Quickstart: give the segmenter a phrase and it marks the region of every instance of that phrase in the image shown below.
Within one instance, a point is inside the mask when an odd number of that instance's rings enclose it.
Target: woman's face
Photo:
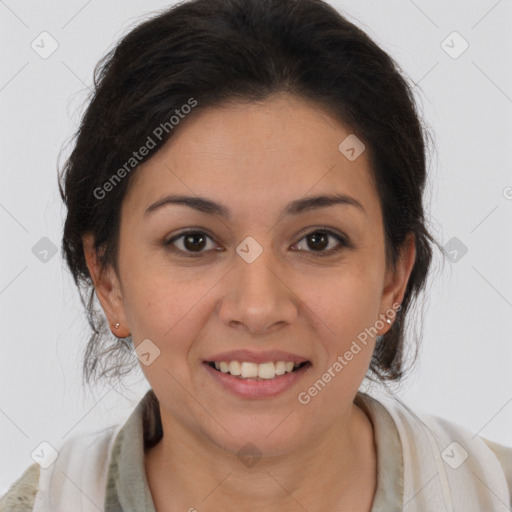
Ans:
[[[192,114],[159,152],[137,170],[122,207],[121,217],[118,276],[110,272],[110,285],[95,284],[110,322],[119,322],[131,333],[141,361],[141,367],[160,402],[163,423],[179,425],[198,439],[237,452],[249,442],[264,454],[288,453],[320,438],[346,416],[369,365],[377,334],[384,334],[391,326],[381,320],[401,300],[414,258],[413,245],[395,270],[386,272],[383,224],[378,194],[372,182],[366,151],[358,156],[340,144],[351,134],[350,130],[302,99],[282,94],[258,104],[233,104]],[[263,378],[244,378],[216,370],[209,362],[241,362],[245,376],[259,371]],[[306,364],[294,371],[269,378],[287,369],[280,361]],[[345,196],[346,200],[303,202],[315,196]],[[190,197],[190,204],[163,201],[170,195]],[[180,236],[185,230],[193,230],[197,235]],[[237,374],[237,363],[227,366]]]

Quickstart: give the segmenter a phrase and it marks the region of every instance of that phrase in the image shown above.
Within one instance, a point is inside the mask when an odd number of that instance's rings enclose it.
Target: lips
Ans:
[[[213,355],[203,362],[204,366],[209,374],[225,389],[237,395],[247,398],[261,398],[275,396],[290,388],[309,370],[312,365],[308,359],[297,354],[277,350],[267,351],[236,350]]]
[[[262,399],[275,397],[297,386],[299,380],[303,379],[305,375],[309,373],[312,365],[308,360],[302,363],[288,363],[294,366],[293,370],[280,375],[276,374],[274,363],[274,376],[267,368],[267,372],[262,379],[258,376],[245,378],[240,375],[233,375],[228,372],[224,372],[220,370],[220,363],[216,362],[219,366],[219,371],[215,367],[216,363],[204,361],[203,367],[215,384],[220,386],[221,389],[242,398],[249,399]],[[250,374],[254,375],[254,371],[251,366],[257,367],[259,372],[259,367],[265,366],[269,363],[258,364],[249,362],[244,362],[240,364],[249,365]]]

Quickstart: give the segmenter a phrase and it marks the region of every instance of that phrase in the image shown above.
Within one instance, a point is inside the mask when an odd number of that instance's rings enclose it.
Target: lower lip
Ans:
[[[213,368],[207,363],[203,363],[206,369],[213,378],[227,390],[238,396],[246,398],[264,398],[276,396],[291,388],[297,382],[301,379],[311,366],[309,363],[294,371],[270,379],[254,380],[242,379],[227,373],[221,372]]]

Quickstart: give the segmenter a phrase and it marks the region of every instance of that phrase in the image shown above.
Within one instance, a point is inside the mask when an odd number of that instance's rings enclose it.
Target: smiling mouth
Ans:
[[[290,373],[294,373],[312,364],[308,361],[297,363],[283,361],[269,362],[259,364],[250,362],[230,361],[207,361],[206,363],[212,368],[220,373],[225,373],[242,380],[246,380],[255,381],[276,379]]]

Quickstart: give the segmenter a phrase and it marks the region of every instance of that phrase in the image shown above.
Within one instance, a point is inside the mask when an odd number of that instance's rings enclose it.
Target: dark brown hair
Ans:
[[[404,372],[404,333],[406,313],[425,285],[432,257],[432,243],[438,245],[428,231],[424,219],[423,196],[426,179],[426,142],[428,133],[419,117],[411,86],[406,81],[397,63],[364,32],[322,0],[193,0],[180,3],[142,23],[128,33],[98,64],[95,71],[93,92],[77,133],[72,152],[59,177],[60,193],[68,209],[63,234],[63,254],[79,289],[92,331],[85,351],[84,377],[87,382],[101,378],[121,377],[137,365],[130,339],[117,339],[111,333],[95,300],[94,288],[85,262],[82,235],[92,233],[102,265],[116,268],[121,204],[138,165],[108,188],[108,195],[98,193],[127,162],[159,126],[168,127],[153,140],[155,147],[139,163],[151,157],[173,134],[169,119],[193,97],[196,104],[190,116],[203,109],[230,101],[261,101],[275,93],[290,93],[314,102],[348,126],[366,145],[383,215],[388,265],[394,265],[408,233],[415,235],[416,259],[401,307],[390,330],[378,339],[370,366],[369,379],[382,381],[400,379]]]

